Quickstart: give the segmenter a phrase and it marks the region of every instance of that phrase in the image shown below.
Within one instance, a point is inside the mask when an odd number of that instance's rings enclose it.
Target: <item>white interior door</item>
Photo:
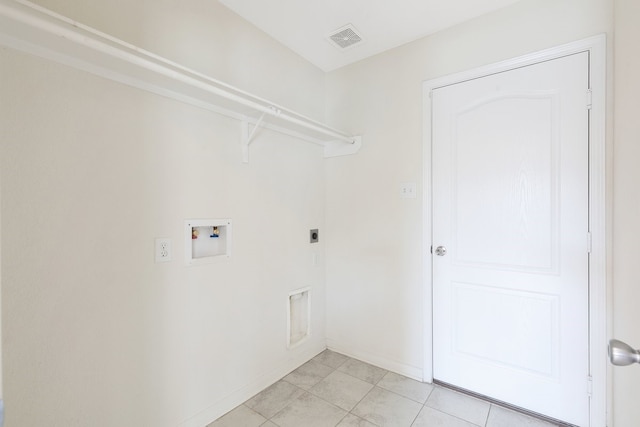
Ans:
[[[587,426],[589,417],[588,363],[588,53],[581,53],[436,89],[432,92],[433,172],[433,294],[434,379],[576,425]]]

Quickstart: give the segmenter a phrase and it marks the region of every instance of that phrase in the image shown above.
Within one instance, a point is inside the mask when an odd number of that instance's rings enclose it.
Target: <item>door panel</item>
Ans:
[[[558,218],[557,193],[558,124],[555,120],[558,101],[557,93],[513,93],[490,98],[453,116],[456,132],[452,154],[455,170],[453,194],[454,208],[453,238],[456,249],[455,264],[505,268],[523,271],[551,271],[557,268],[557,222]],[[478,135],[492,135],[479,145]],[[501,162],[494,159],[497,152],[502,156]],[[481,182],[474,177],[483,177]]]
[[[588,425],[588,259],[587,244],[588,222],[588,112],[586,98],[588,86],[588,53],[582,53],[433,90],[433,244],[447,248],[445,256],[433,256],[434,292],[434,377],[438,380],[577,425]]]
[[[558,381],[559,362],[558,358],[559,338],[558,316],[559,300],[557,296],[532,293],[452,282],[454,321],[453,328],[455,351],[470,358],[480,359],[489,364],[520,371],[526,374],[542,376]],[[500,331],[502,339],[489,341],[484,338],[485,331]],[[475,320],[468,323],[469,317]],[[504,319],[511,319],[507,324]]]

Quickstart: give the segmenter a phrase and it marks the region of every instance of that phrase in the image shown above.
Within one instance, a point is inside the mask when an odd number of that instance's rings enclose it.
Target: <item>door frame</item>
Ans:
[[[606,35],[603,34],[497,63],[423,82],[423,296],[424,317],[423,356],[423,382],[433,382],[433,329],[432,234],[432,166],[432,116],[431,91],[438,88],[582,52],[589,52],[589,82],[591,90],[591,106],[589,120],[589,229],[590,233],[589,280],[589,329],[590,409],[590,426],[606,426],[610,402],[608,395],[606,346],[610,323],[607,296],[608,292],[606,262],[607,258],[606,221],[607,202],[606,197],[606,151],[605,147],[606,127]],[[585,93],[585,103],[589,97]]]

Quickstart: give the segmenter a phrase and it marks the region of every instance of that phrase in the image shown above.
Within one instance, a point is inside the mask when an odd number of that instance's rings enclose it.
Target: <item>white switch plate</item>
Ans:
[[[405,182],[400,184],[400,197],[403,198],[413,199],[417,198],[417,186],[415,182]]]
[[[155,263],[167,262],[172,260],[172,254],[171,239],[167,238],[155,238]]]

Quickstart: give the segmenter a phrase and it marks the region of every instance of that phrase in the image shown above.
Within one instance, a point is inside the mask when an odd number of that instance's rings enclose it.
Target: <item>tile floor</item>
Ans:
[[[212,423],[208,427],[422,427],[550,427],[554,425],[442,387],[416,381],[331,351],[326,350],[279,381]]]

